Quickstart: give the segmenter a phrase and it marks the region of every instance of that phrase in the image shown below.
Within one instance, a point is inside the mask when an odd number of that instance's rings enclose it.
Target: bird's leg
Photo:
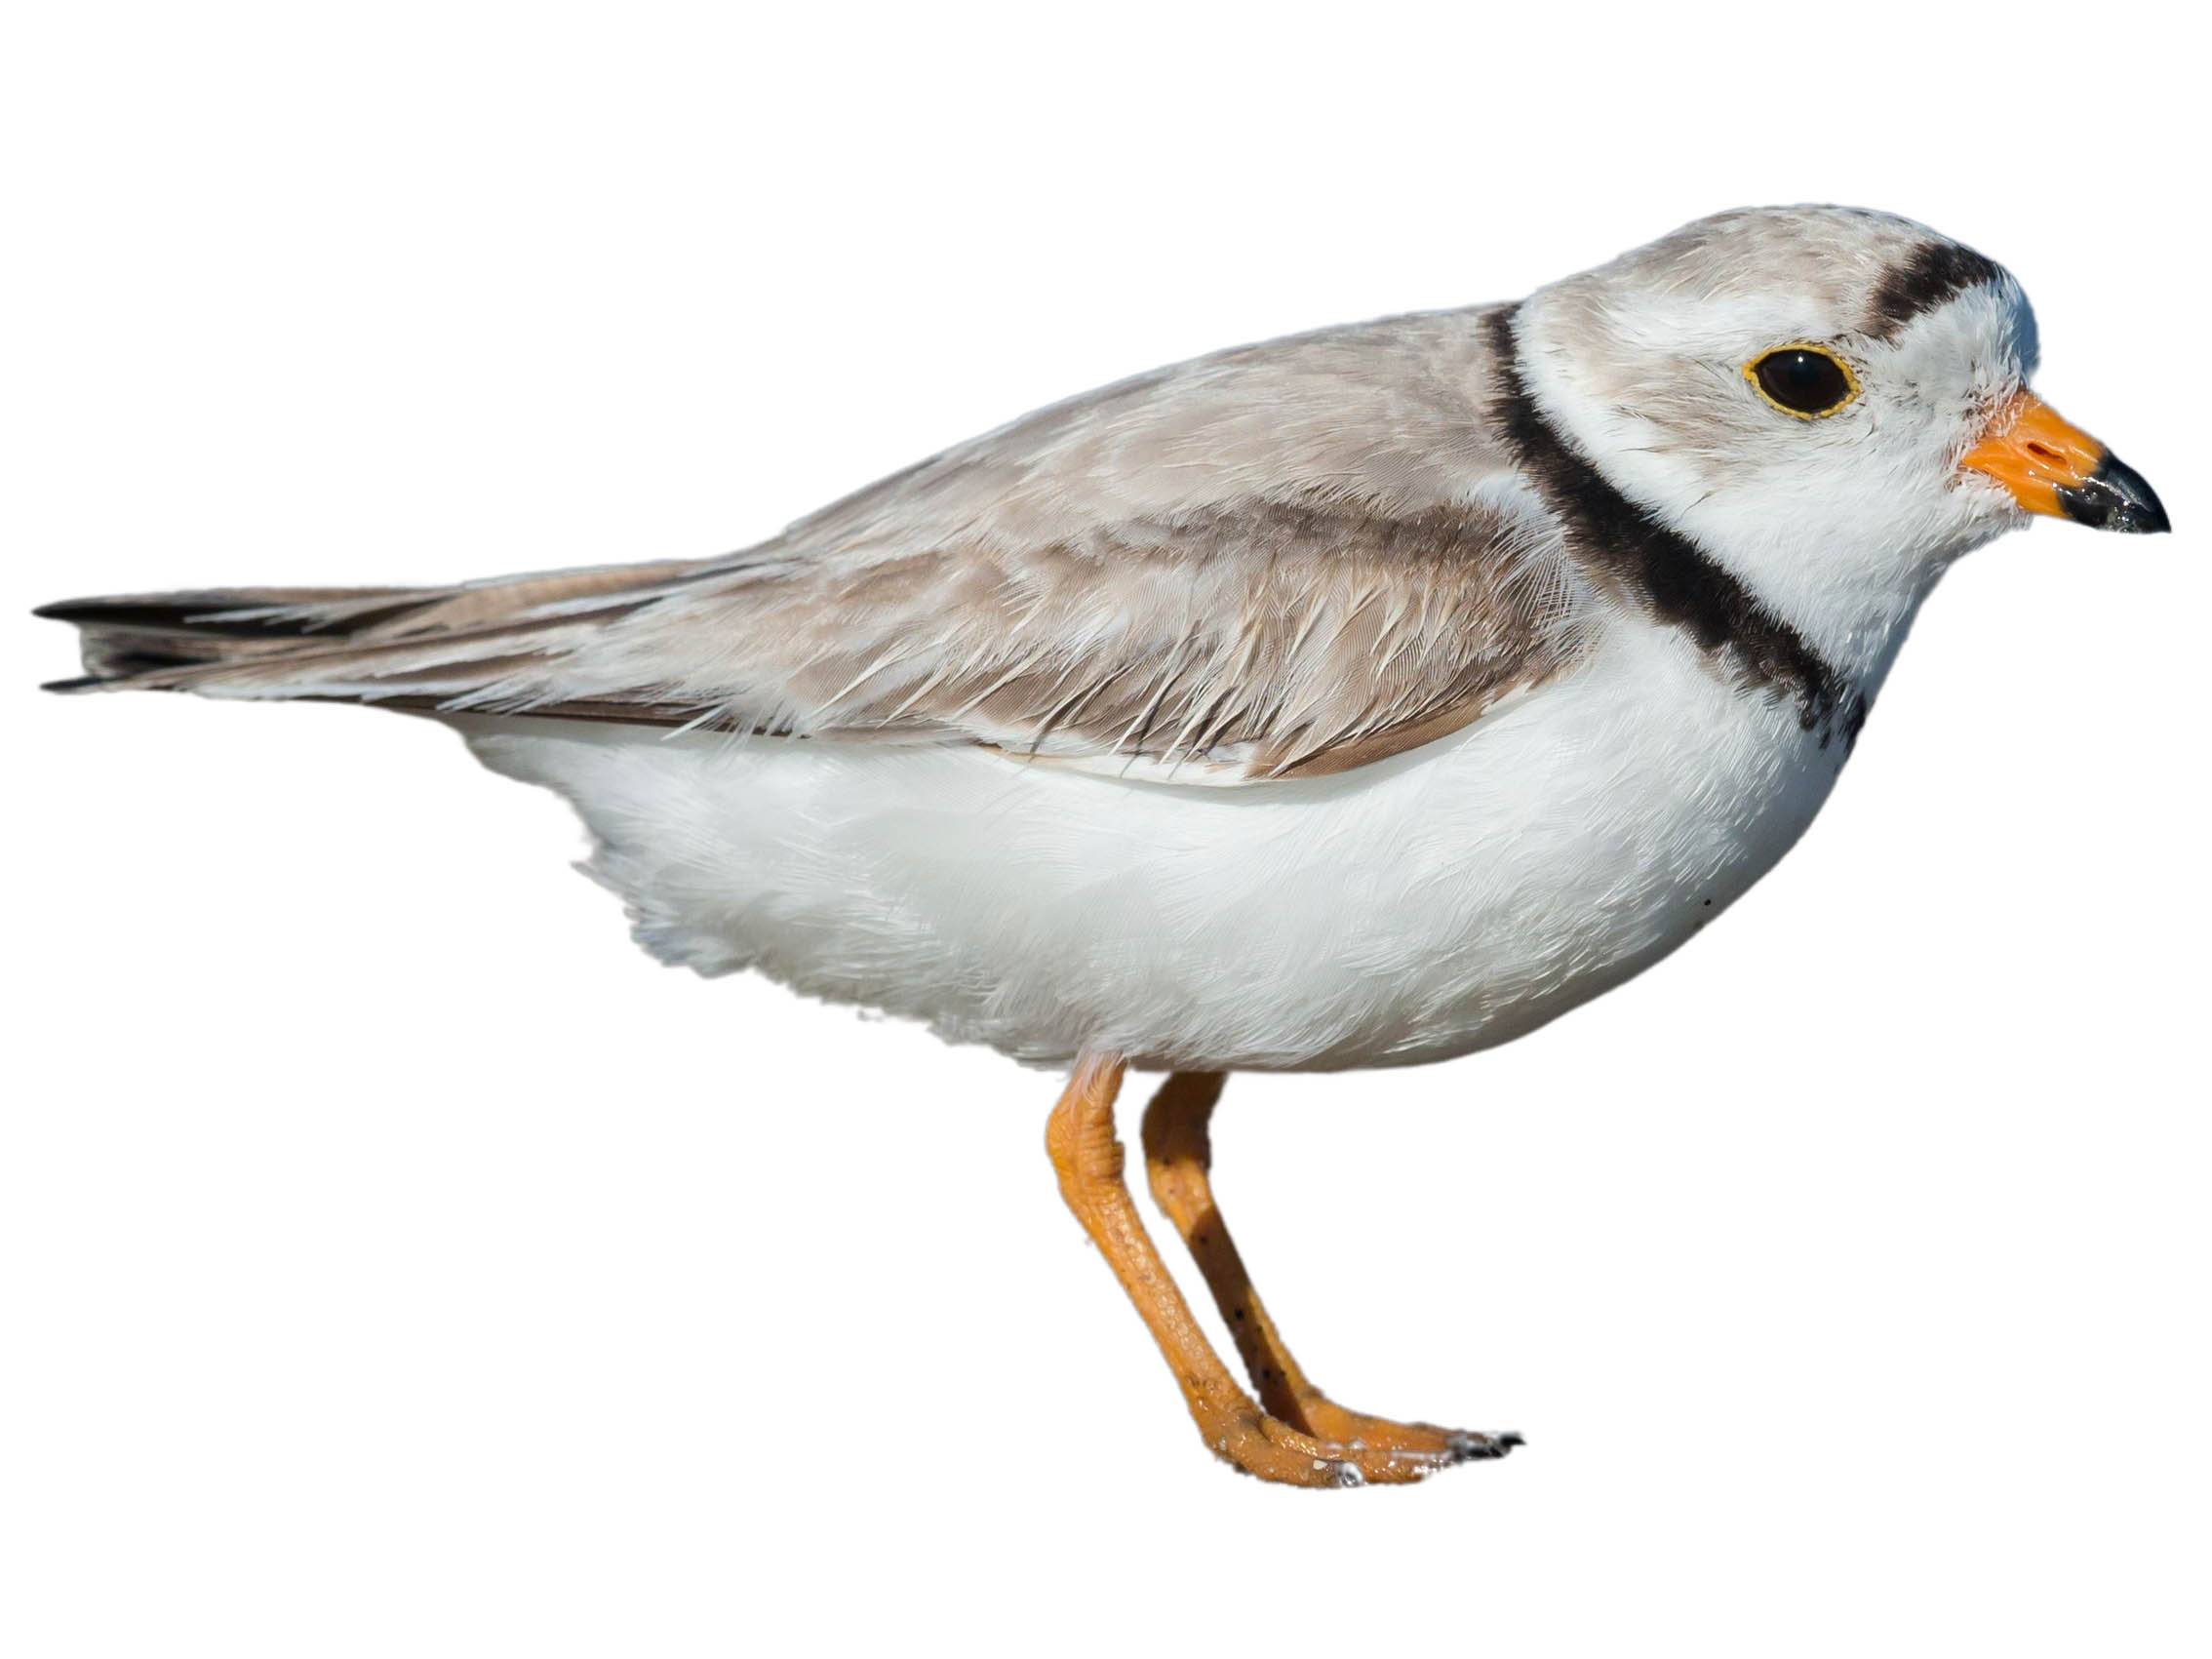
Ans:
[[[1145,1232],[1124,1178],[1124,1150],[1115,1135],[1113,1110],[1125,1068],[1118,1056],[1087,1056],[1079,1063],[1048,1122],[1047,1142],[1064,1198],[1105,1258],[1166,1359],[1208,1448],[1236,1467],[1265,1480],[1305,1486],[1336,1486],[1414,1481],[1453,1460],[1448,1452],[1392,1450],[1381,1445],[1350,1446],[1319,1439],[1259,1408],[1213,1350]]]
[[[1236,1342],[1266,1412],[1324,1442],[1458,1460],[1500,1456],[1518,1442],[1518,1437],[1484,1435],[1377,1417],[1344,1407],[1326,1398],[1302,1371],[1260,1300],[1211,1192],[1208,1122],[1223,1086],[1223,1073],[1173,1073],[1154,1096],[1143,1118],[1142,1136],[1151,1192],[1191,1251]]]

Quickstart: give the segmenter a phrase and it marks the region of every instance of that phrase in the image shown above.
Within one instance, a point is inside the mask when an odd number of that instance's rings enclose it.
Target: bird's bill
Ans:
[[[1993,479],[2030,513],[2066,517],[2098,529],[2140,533],[2166,532],[2171,528],[2165,510],[2145,479],[2115,456],[2098,440],[2070,423],[2034,394],[2021,390],[1996,411],[1983,439],[1961,459],[1961,468]]]

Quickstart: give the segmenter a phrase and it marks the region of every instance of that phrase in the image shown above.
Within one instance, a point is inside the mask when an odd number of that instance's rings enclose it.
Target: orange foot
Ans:
[[[1324,1444],[1354,1462],[1379,1454],[1395,1468],[1413,1468],[1414,1478],[1456,1463],[1501,1457],[1522,1442],[1517,1434],[1489,1434],[1403,1422],[1353,1410],[1330,1400],[1305,1376],[1263,1305],[1220,1212],[1210,1185],[1209,1120],[1224,1081],[1219,1074],[1177,1073],[1163,1085],[1145,1113],[1143,1133],[1148,1178],[1155,1199],[1186,1243],[1240,1350],[1269,1419],[1310,1443]]]
[[[1488,1435],[1401,1423],[1340,1410],[1329,1432],[1309,1432],[1250,1406],[1212,1422],[1194,1404],[1208,1448],[1232,1467],[1269,1481],[1315,1487],[1412,1483],[1462,1462],[1501,1457],[1521,1441],[1518,1435]]]
[[[1373,1449],[1394,1455],[1436,1460],[1437,1466],[1501,1458],[1524,1441],[1516,1433],[1491,1434],[1384,1418],[1350,1409],[1315,1393],[1297,1402],[1297,1419],[1311,1438],[1356,1449]]]

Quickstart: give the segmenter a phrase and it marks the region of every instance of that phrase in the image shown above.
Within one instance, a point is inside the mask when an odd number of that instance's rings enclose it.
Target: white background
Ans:
[[[893,1651],[2201,1655],[2212,1640],[2204,999],[2204,407],[2200,59],[2165,8],[1644,10],[1351,7],[818,10],[70,5],[19,13],[4,48],[6,567],[10,1029],[0,1206],[0,1643],[13,1655],[661,1654]],[[73,665],[65,633],[21,612],[61,595],[241,580],[382,583],[722,551],[930,450],[1071,390],[1228,342],[1393,310],[1511,296],[1721,206],[1844,199],[1920,217],[2011,264],[2039,307],[2049,396],[2158,484],[2182,533],[2134,542],[2048,523],[1972,558],[1930,605],[1831,808],[1794,857],[1712,932],[1644,979],[1510,1049],[1414,1073],[1233,1081],[1218,1131],[1221,1189],[1262,1284],[1313,1372],[1349,1403],[1526,1433],[1523,1452],[1407,1490],[1313,1495],[1240,1481],[1204,1456],[1157,1356],[1057,1198],[1040,1142],[1053,1080],[745,981],[697,982],[632,950],[613,900],[564,870],[580,838],[556,801],[482,774],[437,731],[356,711],[33,697]]]

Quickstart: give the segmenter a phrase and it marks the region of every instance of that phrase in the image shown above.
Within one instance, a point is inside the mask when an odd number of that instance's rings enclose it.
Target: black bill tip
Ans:
[[[2088,478],[2078,485],[2060,487],[2056,494],[2067,516],[2093,528],[2127,533],[2154,533],[2170,532],[2170,521],[2156,494],[2142,475],[2108,453]]]

